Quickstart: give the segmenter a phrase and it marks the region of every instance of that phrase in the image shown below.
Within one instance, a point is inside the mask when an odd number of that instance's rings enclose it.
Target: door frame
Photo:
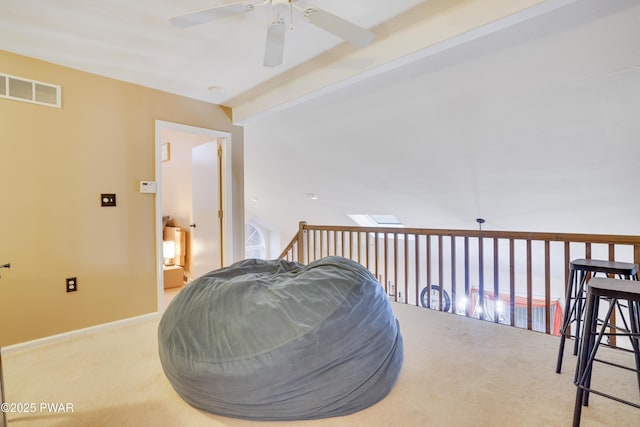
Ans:
[[[223,140],[222,145],[222,209],[224,213],[222,220],[223,241],[221,246],[225,255],[223,261],[223,266],[229,265],[233,252],[232,225],[232,205],[231,201],[232,189],[232,167],[231,152],[232,136],[230,132],[198,127],[159,120],[155,120],[155,175],[154,179],[156,183],[155,212],[156,260],[158,303],[158,312],[161,312],[164,302],[164,282],[162,244],[163,239],[162,220],[162,162],[161,157],[162,143],[162,130],[165,129],[206,136],[212,139]]]

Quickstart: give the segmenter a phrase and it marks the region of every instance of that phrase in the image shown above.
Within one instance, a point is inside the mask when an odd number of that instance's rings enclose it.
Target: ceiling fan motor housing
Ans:
[[[288,11],[290,7],[290,4],[294,2],[290,0],[271,0],[271,3],[277,13],[284,13]]]

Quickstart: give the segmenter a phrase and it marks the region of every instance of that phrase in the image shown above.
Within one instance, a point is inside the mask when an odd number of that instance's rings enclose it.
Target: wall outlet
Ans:
[[[66,281],[66,292],[76,292],[77,290],[77,278],[73,277],[74,278],[67,278]]]

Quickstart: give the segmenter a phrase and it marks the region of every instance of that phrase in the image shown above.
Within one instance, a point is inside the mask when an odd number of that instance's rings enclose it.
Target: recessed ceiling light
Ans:
[[[318,195],[314,193],[306,193],[304,194],[312,200],[316,200],[318,199]]]
[[[206,89],[212,93],[217,94],[224,92],[223,91],[222,87],[216,86],[210,86]]]
[[[251,200],[252,202],[257,203],[258,201],[259,200],[255,197],[252,197]]]

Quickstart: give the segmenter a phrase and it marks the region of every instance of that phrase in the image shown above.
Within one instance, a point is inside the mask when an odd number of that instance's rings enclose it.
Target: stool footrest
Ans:
[[[608,394],[582,385],[577,385],[577,388],[581,389],[585,391],[611,399],[620,403],[626,404],[640,409],[640,404],[638,403],[623,399],[619,397]],[[586,404],[583,406],[587,406]]]
[[[601,359],[594,358],[593,360],[594,362],[598,362],[611,366],[627,370],[629,371],[638,373],[640,370],[623,365],[613,362]]]

